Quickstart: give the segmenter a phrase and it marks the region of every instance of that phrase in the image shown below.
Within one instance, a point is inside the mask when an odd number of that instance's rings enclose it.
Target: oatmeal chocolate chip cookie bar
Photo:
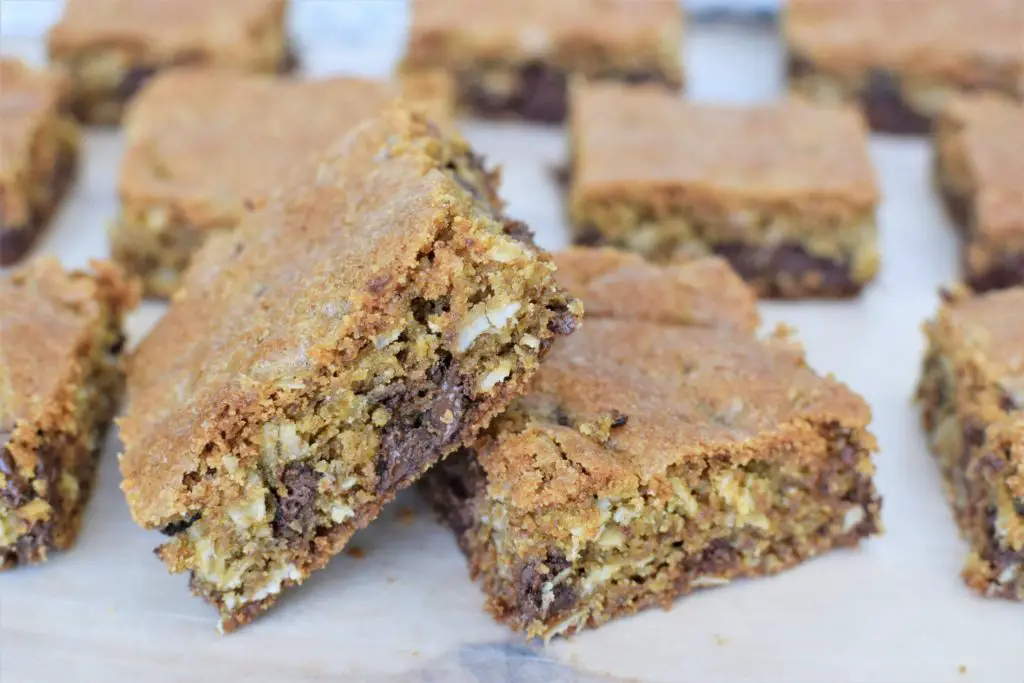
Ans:
[[[928,343],[918,395],[930,444],[945,480],[946,492],[961,533],[972,549],[962,573],[968,586],[984,595],[1024,601],[1024,352],[1024,288],[1018,287],[976,296],[962,287],[946,293],[937,317],[924,325]]]
[[[71,77],[70,106],[75,116],[88,123],[113,124],[120,120],[125,106],[152,75],[164,69],[186,65],[223,67],[252,72],[270,73],[289,71],[295,63],[285,28],[288,0],[175,0],[171,2],[155,2],[151,0],[67,0],[63,16],[49,32],[47,40],[50,60],[65,68]]]
[[[726,320],[722,326],[663,325],[632,317],[626,309],[618,316],[587,320],[581,330],[554,349],[531,384],[530,391],[493,422],[472,449],[463,449],[429,471],[420,484],[432,503],[455,532],[475,578],[482,582],[492,614],[529,637],[567,634],[655,604],[670,605],[673,599],[694,589],[728,583],[731,579],[776,573],[834,547],[851,546],[879,530],[880,500],[872,482],[874,438],[867,430],[871,412],[862,400],[840,383],[809,370],[799,347],[779,336],[763,342]],[[709,287],[704,296],[715,300],[719,292]]]
[[[558,281],[575,296],[586,302],[586,318],[626,318],[664,324],[733,327],[738,330],[755,331],[760,321],[756,306],[756,295],[723,259],[716,257],[702,257],[686,262],[664,266],[655,265],[636,254],[609,248],[571,248],[553,254]]]
[[[492,178],[460,137],[445,135],[419,115],[395,110],[359,125],[308,168],[302,169],[260,209],[247,216],[236,231],[214,237],[200,250],[168,312],[134,356],[129,373],[129,409],[122,422],[124,491],[136,522],[172,536],[157,552],[172,572],[191,572],[193,591],[217,607],[224,631],[246,623],[272,604],[284,586],[300,583],[342,549],[352,534],[378,516],[380,508],[432,464],[466,443],[522,390],[556,336],[571,333],[578,323],[582,307],[555,283],[550,259],[536,249],[525,226],[502,216]]]
[[[360,121],[383,111],[400,93],[443,122],[451,118],[451,86],[446,74],[436,73],[408,79],[398,87],[378,81],[341,77],[322,80],[298,81],[220,70],[181,69],[158,76],[133,102],[123,122],[128,143],[120,174],[121,215],[110,232],[114,259],[143,280],[146,295],[167,298],[179,287],[182,273],[193,254],[210,234],[233,228],[246,212],[245,206],[257,200],[297,164],[318,153]]]
[[[0,265],[9,265],[20,259],[31,247],[39,234],[56,209],[75,175],[79,135],[77,125],[63,113],[61,106],[66,90],[66,79],[54,72],[36,70],[13,58],[0,58]]]
[[[724,107],[687,103],[652,87],[590,84],[574,87],[571,117],[571,167],[570,211],[577,244],[605,244],[634,251],[656,261],[668,261],[685,252],[714,253],[724,257],[763,297],[851,297],[876,275],[879,263],[875,214],[879,196],[863,123],[854,110],[814,105],[794,100],[747,108]]]
[[[684,84],[680,57],[685,19],[677,0],[520,0],[514,3],[481,2],[477,0],[413,0],[409,45],[400,69],[406,73],[441,68],[455,75],[458,102],[467,112],[490,118],[513,117],[556,124],[566,116],[568,83],[574,78],[657,83],[677,92]]]
[[[935,182],[966,241],[963,259],[967,283],[978,292],[1024,284],[1024,105],[992,96],[966,96],[954,100],[939,116],[935,129]]]
[[[1024,100],[1024,50],[1021,46],[1024,29],[1024,6],[1017,0],[789,0],[783,22],[788,47],[790,88],[798,93],[823,102],[860,102],[873,129],[893,133],[926,133],[934,117],[952,96],[962,91],[973,90],[997,93]]]
[[[0,278],[0,497],[0,569],[46,560],[50,551],[71,548],[76,538],[93,480],[96,463],[104,433],[115,412],[124,382],[119,358],[125,342],[121,326],[123,314],[135,305],[137,294],[114,265],[94,262],[95,273],[65,272],[54,259],[36,259]]]

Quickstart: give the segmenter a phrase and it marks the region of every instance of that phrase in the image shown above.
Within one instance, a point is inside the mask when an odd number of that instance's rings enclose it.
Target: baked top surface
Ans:
[[[228,46],[253,42],[253,28],[283,14],[288,0],[67,0],[62,18],[51,30],[48,38],[51,48],[71,49],[109,42],[138,42],[169,47],[198,43]]]
[[[80,272],[69,273],[62,269],[55,258],[39,258],[5,275],[0,281],[0,406],[0,431],[11,431],[16,421],[34,419],[49,401],[54,400],[75,365],[79,362],[78,353],[83,344],[87,344],[102,321],[105,305],[101,288],[93,277]]]
[[[814,59],[863,64],[899,65],[943,62],[949,59],[970,60],[991,60],[997,64],[1014,64],[1024,68],[1024,50],[1021,46],[1021,37],[1024,33],[1024,4],[1019,0],[848,0],[790,0],[785,19],[785,31],[790,44],[802,55]]]
[[[723,455],[739,462],[771,455],[773,450],[816,444],[824,452],[817,425],[833,421],[849,428],[867,427],[871,412],[863,400],[838,381],[817,376],[804,364],[801,350],[782,341],[762,342],[747,334],[726,329],[668,326],[614,319],[587,319],[579,331],[555,347],[532,382],[530,392],[512,405],[529,415],[528,428],[479,456],[491,485],[508,492],[511,504],[524,507],[561,502],[590,491],[599,495],[623,482],[645,482],[661,477],[671,465]],[[579,429],[581,424],[604,425],[609,441],[584,436]],[[551,439],[560,444],[557,450],[536,445]],[[625,416],[625,425],[608,427],[617,416]]]
[[[1024,310],[1024,285],[975,296],[962,292],[951,302],[943,306],[941,315],[946,316],[954,337],[949,341],[954,345],[974,350],[970,356],[973,362],[980,365],[989,379],[999,384],[1019,405],[1024,406],[1024,318],[1019,313]]]
[[[943,114],[945,119],[954,123],[973,179],[975,194],[975,209],[978,220],[975,228],[987,236],[1024,238],[1024,129],[1024,106],[993,96],[975,96],[956,99]]]
[[[395,324],[386,310],[405,278],[455,218],[477,215],[471,196],[439,169],[439,132],[419,118],[397,110],[362,123],[296,176],[259,211],[249,214],[233,234],[200,251],[171,307],[133,357],[129,375],[130,410],[121,425],[127,452],[121,462],[134,517],[142,524],[160,524],[167,515],[178,514],[176,496],[184,474],[194,470],[199,453],[210,442],[223,439],[220,430],[237,428],[241,416],[273,407],[273,396],[284,396],[316,380],[333,358],[354,356],[364,344]]]
[[[825,107],[793,100],[747,108],[711,106],[687,102],[657,88],[597,83],[575,86],[572,95],[572,135],[574,147],[574,191],[597,194],[610,187],[645,190],[654,187],[683,187],[694,192],[761,198],[835,197],[854,204],[872,205],[877,197],[875,174],[868,153],[866,127],[854,109]]]
[[[514,2],[492,2],[488,0],[412,0],[412,34],[429,33],[472,35],[477,42],[486,43],[489,36],[502,43],[509,34],[522,32],[518,37],[524,46],[578,36],[587,36],[594,40],[605,40],[611,43],[632,40],[637,37],[661,31],[666,23],[680,25],[684,19],[678,3],[672,0],[521,0]]]
[[[59,103],[65,83],[64,79],[54,72],[32,68],[21,61],[13,58],[0,58],[0,151],[0,181],[9,180],[15,171],[25,168],[30,161],[31,148],[34,134],[46,119],[54,113]]]
[[[705,326],[721,326],[753,331],[759,323],[755,293],[723,259],[714,257],[702,258],[676,265],[664,266],[653,264],[637,254],[613,249],[572,248],[553,254],[558,281],[571,293],[585,302],[587,321],[598,318],[636,319],[654,323]]]
[[[122,198],[193,204],[216,215],[237,212],[245,198],[260,196],[287,171],[321,151],[363,119],[381,113],[398,95],[398,88],[385,82],[349,77],[302,81],[213,70],[175,70],[158,76],[131,105],[125,124],[128,146],[119,176]],[[419,78],[412,94],[421,98],[443,98],[440,92],[429,92],[431,83]]]

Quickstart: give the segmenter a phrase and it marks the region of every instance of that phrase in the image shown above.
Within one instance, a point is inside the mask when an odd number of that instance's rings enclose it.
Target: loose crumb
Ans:
[[[713,637],[715,642],[719,646],[723,646],[727,644],[728,640],[724,637],[716,633]]]
[[[415,519],[415,515],[411,509],[407,507],[404,507],[399,509],[396,515],[396,518],[400,523],[408,525],[413,523]]]
[[[360,547],[356,546],[351,546],[346,549],[346,553],[351,557],[355,559],[361,559],[365,558],[366,554],[364,550]]]
[[[966,665],[962,664],[961,663],[958,667],[958,673],[962,675],[966,673],[967,669]]]

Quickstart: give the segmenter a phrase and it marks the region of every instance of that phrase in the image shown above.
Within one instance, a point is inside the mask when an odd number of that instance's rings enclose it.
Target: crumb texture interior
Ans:
[[[952,292],[936,318],[926,326],[929,343],[918,391],[924,425],[930,436],[930,444],[943,474],[947,495],[962,534],[972,550],[964,566],[964,577],[969,586],[986,596],[1024,600],[1024,391],[1024,368],[1019,351],[1024,325],[1007,312],[1024,305],[1024,288],[975,297],[964,291]]]
[[[192,571],[193,589],[220,608],[223,628],[234,628],[271,603],[281,586],[300,581],[339,551],[353,531],[375,517],[381,505],[435,461],[470,437],[519,390],[556,334],[570,332],[579,316],[578,306],[555,286],[550,263],[538,254],[523,227],[498,215],[492,180],[461,140],[443,137],[420,117],[398,111],[359,126],[279,199],[244,222],[236,233],[212,240],[199,254],[178,300],[135,357],[130,380],[130,410],[123,423],[125,490],[136,521],[174,533],[159,553],[174,571]]]
[[[427,476],[428,493],[462,537],[474,573],[482,579],[494,615],[532,636],[550,637],[575,631],[706,586],[720,585],[736,577],[773,573],[836,546],[852,545],[879,530],[880,499],[872,484],[874,439],[866,429],[871,416],[865,403],[837,381],[818,377],[804,365],[800,350],[781,338],[765,344],[737,330],[664,326],[610,319],[588,321],[581,331],[555,349],[531,385],[531,391],[497,420],[474,450],[478,465],[452,460]]]

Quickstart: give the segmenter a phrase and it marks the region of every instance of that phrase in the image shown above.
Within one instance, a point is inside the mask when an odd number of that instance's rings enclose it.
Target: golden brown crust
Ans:
[[[1019,36],[1024,35],[1024,16],[1018,0],[922,0],[792,0],[788,5],[784,22],[787,41],[791,52],[832,73],[853,77],[873,68],[883,68],[906,76],[931,79],[934,85],[987,85],[1024,95],[1024,54]]]
[[[168,3],[143,0],[68,0],[61,20],[48,33],[48,47],[51,58],[71,57],[81,52],[113,46],[125,49],[139,56],[162,60],[170,59],[192,51],[215,57],[215,62],[228,64],[240,59],[244,61],[250,51],[253,33],[268,24],[283,24],[288,0],[178,0]]]
[[[67,84],[65,79],[59,72],[34,69],[18,59],[0,57],[0,95],[3,105],[0,109],[0,147],[4,151],[0,158],[0,183],[7,185],[28,172],[28,166],[33,160],[33,147],[36,135],[47,119],[57,115]]]
[[[553,255],[559,281],[566,289],[586,303],[587,320],[599,318],[633,319],[655,323],[697,326],[723,326],[752,331],[759,325],[755,294],[721,258],[707,257],[668,266],[655,265],[632,253],[617,250],[572,248]]]
[[[685,102],[654,87],[582,83],[573,92],[572,122],[573,140],[573,203],[579,203],[589,196],[632,193],[726,203],[753,199],[768,204],[775,202],[840,203],[853,211],[872,209],[878,199],[877,183],[866,145],[866,128],[855,110],[814,105],[796,100],[748,108],[711,106]]]

